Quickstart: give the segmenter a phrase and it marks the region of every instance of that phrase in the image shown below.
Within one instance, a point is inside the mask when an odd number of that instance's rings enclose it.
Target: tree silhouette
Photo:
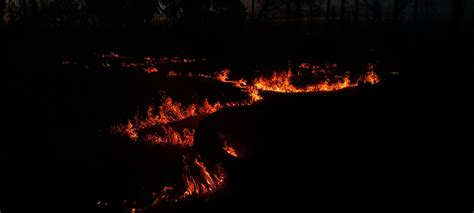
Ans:
[[[314,0],[306,0],[305,3],[307,4],[308,8],[309,17],[310,25],[310,30],[312,30],[314,25],[314,22],[315,4]]]
[[[301,4],[301,0],[295,0],[296,14],[295,12],[296,20],[296,24],[298,27],[301,23],[301,11],[302,9]]]
[[[343,28],[345,23],[345,0],[341,0],[341,5],[340,16],[340,20],[341,28]]]
[[[331,7],[331,0],[327,0],[326,13],[326,27],[329,27],[330,23],[330,19]]]
[[[183,0],[161,0],[157,6],[159,11],[161,15],[163,15],[173,24],[177,24],[179,19],[182,15],[181,11],[182,5]]]
[[[461,27],[462,21],[464,17],[464,1],[462,0],[452,0],[452,30],[455,31],[459,31]]]
[[[413,22],[415,25],[417,21],[418,9],[418,0],[414,0],[413,13]]]
[[[355,24],[357,25],[359,22],[359,0],[355,0],[355,4],[354,15]]]
[[[270,8],[274,3],[273,1],[269,0],[263,0],[263,2],[261,4],[261,8],[258,13],[255,21],[258,22],[260,22],[263,18],[266,22]]]
[[[6,7],[6,0],[0,0],[0,21],[1,19],[3,23],[4,10]]]
[[[150,21],[151,19],[158,10],[158,1],[154,0],[88,0],[84,0],[91,14],[95,16],[101,26],[112,27],[140,26]]]
[[[239,30],[241,25],[245,22],[245,11],[244,7],[239,0],[203,0],[199,1],[193,0],[181,0],[180,17],[178,21],[178,25],[181,30],[192,33],[197,33],[197,36],[206,36],[210,33],[215,34],[217,29],[223,33],[230,33],[233,31]]]
[[[252,0],[251,5],[251,11],[252,21],[255,21],[255,0]]]
[[[245,8],[240,1],[241,0],[213,0],[212,3],[212,13],[213,15],[220,24],[231,25],[235,25],[233,26],[240,24],[244,22],[245,16]]]
[[[413,2],[413,0],[394,0],[393,6],[392,17],[392,22],[395,23],[397,22],[402,12],[406,9],[409,4]]]
[[[377,23],[382,20],[382,10],[381,5],[379,0],[374,0],[371,4],[368,0],[364,0],[364,2],[368,7],[369,8],[372,15],[372,22],[373,24]]]

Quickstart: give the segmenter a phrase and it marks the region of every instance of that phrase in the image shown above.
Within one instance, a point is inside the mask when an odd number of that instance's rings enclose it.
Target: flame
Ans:
[[[113,134],[115,134],[125,136],[135,141],[138,140],[138,135],[132,123],[128,120],[126,125],[116,125],[111,127],[109,131]]]
[[[263,99],[260,95],[258,90],[257,87],[253,86],[249,87],[248,86],[247,90],[246,90],[249,96],[251,104],[252,103],[254,103]]]
[[[280,73],[274,72],[270,78],[266,78],[262,76],[259,77],[254,80],[254,86],[259,90],[278,92],[286,93],[321,92],[326,92],[339,90],[352,87],[358,87],[357,81],[352,82],[348,74],[344,76],[335,76],[339,77],[334,80],[327,79],[323,82],[312,84],[302,88],[298,88],[292,84],[291,79],[293,75],[290,69],[289,71]],[[380,82],[380,77],[373,71],[368,71],[363,79],[364,83],[369,83],[373,85]],[[249,92],[252,91],[253,90],[248,90]],[[313,72],[313,74],[318,72]]]
[[[154,73],[158,72],[158,69],[154,67],[151,67],[143,69],[146,71],[144,72],[150,73]]]
[[[187,77],[194,77],[212,79],[232,85],[248,95],[248,99],[238,102],[230,102],[224,103],[216,102],[212,104],[206,99],[201,103],[193,103],[185,106],[169,97],[165,97],[159,106],[150,105],[147,109],[145,117],[136,116],[132,121],[128,120],[126,125],[116,125],[109,129],[111,133],[127,137],[134,141],[143,141],[159,145],[170,145],[182,148],[188,148],[193,146],[195,130],[191,128],[174,128],[173,123],[189,118],[201,119],[207,115],[227,107],[249,105],[262,100],[261,91],[269,91],[287,93],[318,92],[334,91],[357,86],[359,82],[374,84],[380,83],[381,79],[375,72],[375,65],[369,64],[367,73],[359,77],[346,75],[340,76],[331,75],[331,70],[336,68],[337,64],[332,64],[321,67],[306,63],[297,66],[305,70],[298,71],[295,77],[290,69],[283,72],[274,72],[270,77],[260,76],[247,83],[246,79],[230,80],[230,70],[225,69],[212,76],[204,74],[196,74],[188,73]],[[187,155],[183,156],[182,186],[165,186],[161,192],[154,195],[153,207],[163,202],[175,202],[193,196],[199,196],[208,195],[222,188],[225,178],[225,170],[221,164],[211,164],[197,154],[195,156]],[[154,66],[157,60],[160,63],[192,63],[194,59],[166,58],[155,59],[148,57],[144,57],[145,64],[137,64],[129,63],[124,65],[130,67],[135,66],[145,67],[145,72],[159,72]],[[304,86],[297,87],[292,83],[293,78],[305,77],[307,75],[324,77],[324,80]],[[223,150],[232,156],[239,157],[237,151],[224,140]],[[123,58],[111,52],[106,58]],[[177,76],[177,72],[169,71],[167,77]],[[107,67],[111,66],[107,61]],[[154,131],[142,131],[152,129]]]
[[[177,189],[171,186],[165,186],[158,195],[154,192],[154,200],[151,206],[156,206],[163,202],[176,202],[180,200],[195,196],[203,196],[211,194],[222,188],[225,177],[224,169],[221,164],[217,164],[213,165],[208,163],[198,155],[195,157],[185,155],[183,158],[183,169],[182,173],[183,187],[183,191],[177,193]]]
[[[380,82],[380,77],[373,71],[368,71],[364,79],[364,83],[369,83],[373,85],[374,85]]]
[[[162,126],[161,129],[163,133],[162,134],[162,135],[156,133],[150,134],[145,135],[143,139],[144,141],[149,142],[155,144],[167,144],[176,146],[187,147],[191,147],[193,144],[195,130],[191,129],[185,128],[180,132],[176,130],[171,127]]]
[[[302,63],[297,67],[307,69],[312,68],[312,65],[309,63]]]
[[[206,98],[201,105],[191,104],[187,106],[183,106],[180,102],[173,101],[170,97],[165,97],[161,107],[160,105],[156,111],[155,107],[150,105],[147,110],[145,118],[135,117],[133,123],[129,120],[126,125],[118,125],[112,126],[109,130],[110,133],[124,136],[136,141],[142,139],[157,144],[168,144],[184,146],[192,146],[193,140],[194,130],[187,129],[185,128],[181,133],[170,127],[166,127],[165,125],[191,117],[197,116],[201,117],[208,114],[215,112],[221,109],[225,106],[236,106],[236,103],[229,103],[222,105],[218,102],[211,104]],[[138,132],[144,129],[152,127],[160,127],[164,135],[150,134],[145,135],[144,138],[140,138]]]
[[[292,72],[290,71],[286,71],[288,72],[280,72],[282,73],[273,72],[273,74],[271,78],[265,78],[261,76],[255,79],[253,83],[256,88],[262,90],[278,92],[300,92],[292,85],[290,80],[292,76]]]
[[[183,179],[186,186],[186,190],[183,196],[185,197],[195,195],[205,195],[211,193],[215,191],[221,187],[224,180],[224,174],[222,166],[218,164],[216,167],[216,172],[214,173],[210,172],[203,161],[199,160],[199,156],[194,159],[192,168],[188,163],[184,163],[183,174]],[[185,156],[184,161],[186,162],[187,158]],[[193,175],[191,174],[196,173],[200,175]]]
[[[219,73],[217,74],[216,79],[221,81],[223,82],[227,82],[228,78],[229,80],[228,74],[229,76],[230,71],[229,69],[225,69],[223,70]]]
[[[224,142],[224,146],[223,149],[229,154],[235,157],[238,157],[238,155],[234,148],[231,147],[227,145],[227,142]]]
[[[174,71],[169,71],[168,76],[169,77],[173,77],[177,76],[177,73]]]

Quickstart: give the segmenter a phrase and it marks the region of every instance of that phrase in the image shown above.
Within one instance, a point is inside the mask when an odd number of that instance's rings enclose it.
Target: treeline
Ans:
[[[118,29],[136,28],[151,24],[156,17],[166,18],[169,24],[184,25],[191,27],[207,25],[229,24],[238,24],[243,22],[245,17],[245,9],[239,0],[206,0],[202,1],[188,0],[0,0],[0,9],[3,23],[9,25],[36,26],[34,27],[49,28],[82,27],[93,28]]]
[[[411,23],[416,24],[420,18],[420,7],[430,2],[422,0],[247,0],[245,5],[239,0],[0,0],[0,13],[4,24],[23,25],[47,28],[84,27],[88,28],[123,29],[135,28],[156,24],[178,26],[192,29],[197,28],[221,28],[241,26],[246,23],[258,24],[305,25],[312,28],[316,25],[321,26],[332,26],[339,25],[343,28],[349,24],[356,25],[363,23],[368,24],[404,24]],[[466,2],[465,0],[452,0],[447,3],[452,17],[448,17],[453,27],[458,28],[463,21]]]

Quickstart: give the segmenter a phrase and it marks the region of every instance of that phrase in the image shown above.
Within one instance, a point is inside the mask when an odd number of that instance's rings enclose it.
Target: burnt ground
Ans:
[[[5,126],[2,140],[1,207],[2,212],[23,212],[29,209],[64,212],[103,211],[120,212],[119,208],[97,208],[97,199],[134,199],[141,196],[157,179],[169,181],[176,177],[163,175],[156,168],[177,173],[175,166],[168,162],[179,162],[172,150],[160,151],[147,146],[103,137],[98,131],[131,117],[152,98],[156,83],[140,74],[89,72],[77,67],[71,67],[66,70],[59,63],[65,55],[76,59],[85,60],[95,52],[113,49],[132,54],[146,54],[156,49],[167,54],[188,55],[208,58],[217,67],[229,67],[233,70],[245,70],[250,67],[266,67],[287,63],[287,59],[333,62],[349,67],[379,60],[381,71],[401,70],[400,78],[375,87],[367,87],[345,92],[322,95],[271,95],[260,104],[250,107],[225,110],[205,119],[198,128],[201,135],[212,134],[212,127],[221,126],[232,135],[240,135],[252,146],[256,156],[241,162],[232,162],[230,189],[206,202],[190,201],[182,205],[169,207],[168,211],[202,209],[214,211],[272,210],[286,208],[301,212],[307,207],[315,211],[338,212],[363,210],[373,212],[409,212],[454,210],[470,198],[464,194],[469,188],[469,171],[472,166],[464,144],[470,141],[467,135],[472,114],[467,100],[470,96],[464,93],[471,84],[462,82],[472,70],[472,49],[467,44],[472,43],[471,35],[442,33],[428,35],[410,32],[362,33],[357,36],[324,35],[311,37],[298,37],[258,35],[253,39],[245,37],[243,46],[238,44],[239,38],[193,42],[186,40],[182,42],[172,36],[155,38],[135,39],[139,35],[81,34],[9,34],[2,74],[8,76],[3,122]]]

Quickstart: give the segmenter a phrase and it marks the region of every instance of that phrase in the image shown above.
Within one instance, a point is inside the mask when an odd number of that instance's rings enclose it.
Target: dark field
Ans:
[[[60,33],[18,32],[6,28],[6,56],[2,58],[2,74],[8,76],[4,113],[1,156],[0,212],[29,212],[33,211],[62,212],[129,212],[133,207],[151,212],[202,211],[221,212],[272,211],[288,208],[295,211],[345,212],[350,211],[381,212],[405,212],[452,211],[471,199],[462,192],[468,191],[472,162],[464,143],[469,143],[472,114],[469,90],[471,83],[463,83],[472,71],[472,38],[470,33],[439,32],[435,33],[408,29],[389,30],[347,29],[347,33],[324,33],[311,35],[278,29],[252,29],[237,35],[219,35],[190,39],[159,31],[138,31],[134,33]],[[189,119],[175,125],[196,126],[195,146],[182,149],[171,146],[163,147],[106,134],[105,130],[145,112],[148,105],[160,103],[164,94],[184,104],[200,102],[206,98],[212,103],[242,100],[246,97],[239,89],[212,79],[179,77],[167,79],[166,72],[212,74],[225,68],[231,69],[231,77],[252,79],[255,69],[263,73],[286,68],[290,61],[293,66],[304,61],[319,64],[337,63],[342,70],[363,71],[368,63],[374,63],[383,79],[378,85],[367,85],[321,94],[289,94],[262,92],[263,101],[247,106],[227,108],[206,116]],[[147,207],[152,201],[151,194],[181,179],[182,154],[197,151],[211,159],[216,158],[225,163],[228,174],[225,189],[206,197],[194,197],[175,203],[167,203],[156,208]],[[157,73],[103,68],[100,55],[110,51],[134,57],[157,56],[179,56],[206,60],[189,64],[163,65]],[[249,150],[249,158],[239,159],[212,155],[212,146],[205,143],[219,130]],[[393,72],[399,72],[398,76],[389,76]]]

